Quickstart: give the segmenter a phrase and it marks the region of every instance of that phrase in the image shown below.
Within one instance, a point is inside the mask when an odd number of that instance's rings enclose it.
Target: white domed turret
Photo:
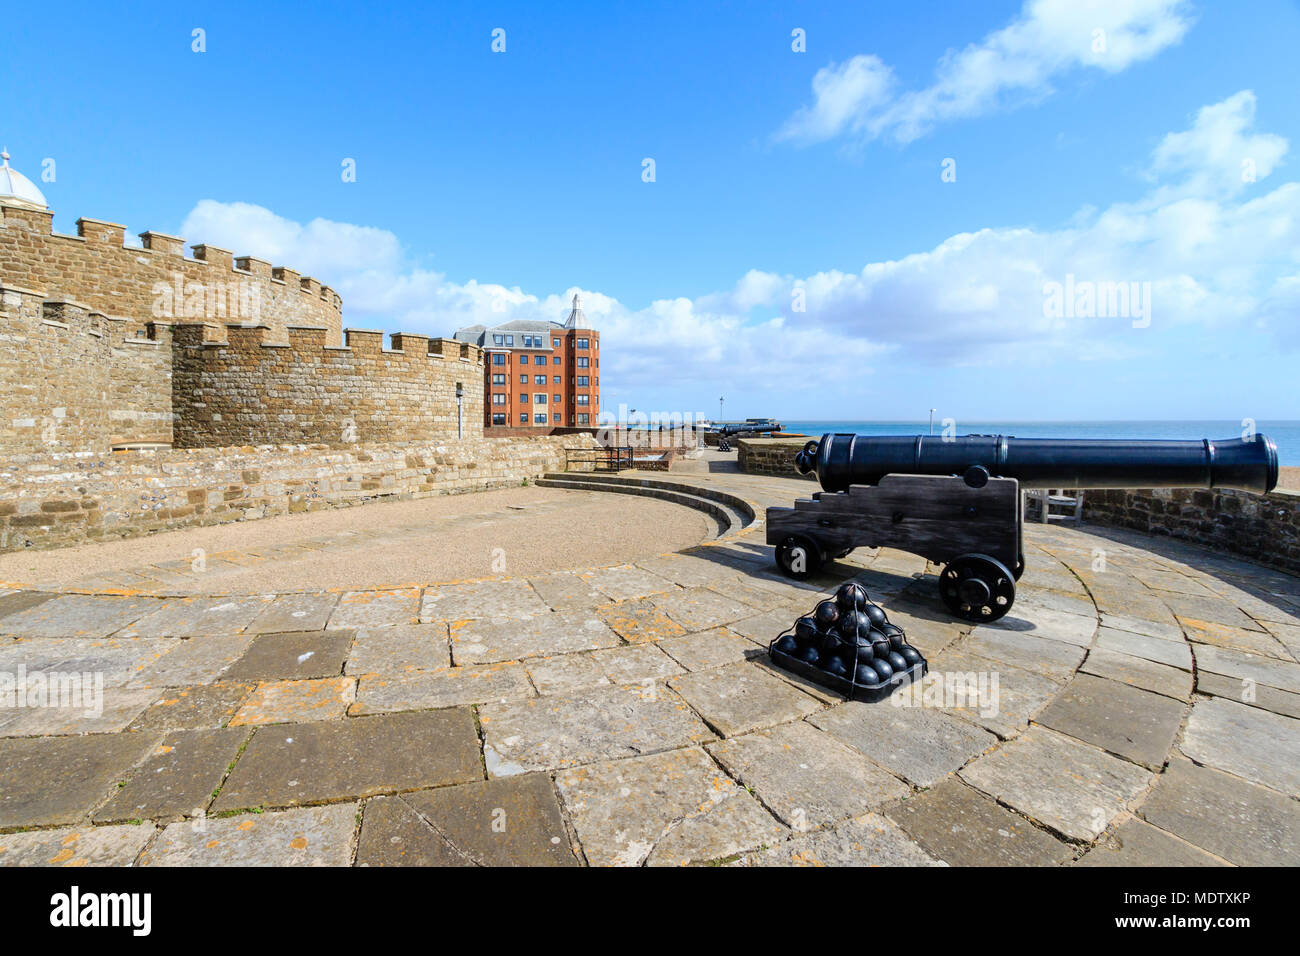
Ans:
[[[43,210],[47,209],[47,203],[41,191],[23,175],[10,167],[8,161],[10,157],[7,151],[0,151],[0,159],[3,163],[0,167],[0,202],[10,205],[14,205]]]
[[[575,293],[572,302],[572,309],[565,323],[565,328],[572,329],[590,329],[591,325],[587,319],[582,308],[581,297],[579,293]]]

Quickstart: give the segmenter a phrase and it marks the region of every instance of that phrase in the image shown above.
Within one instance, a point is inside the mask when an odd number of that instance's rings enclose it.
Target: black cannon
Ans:
[[[814,573],[826,560],[844,556],[857,547],[893,547],[945,564],[939,580],[941,597],[951,612],[967,620],[991,622],[1009,611],[1015,597],[1015,582],[1024,571],[1021,488],[1113,489],[1118,488],[1225,488],[1264,494],[1276,487],[1278,468],[1276,445],[1263,435],[1226,441],[1032,439],[979,435],[953,438],[828,434],[807,443],[796,456],[796,466],[802,474],[816,473],[823,490],[789,508],[767,509],[767,542],[776,546],[776,561],[786,575],[800,579]]]

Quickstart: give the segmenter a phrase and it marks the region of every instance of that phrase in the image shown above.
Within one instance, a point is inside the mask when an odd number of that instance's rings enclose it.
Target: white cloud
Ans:
[[[1191,24],[1185,0],[1030,0],[1011,23],[960,50],[950,50],[939,60],[931,86],[895,95],[898,82],[893,70],[874,55],[858,55],[842,64],[831,64],[817,71],[812,82],[814,102],[796,112],[777,134],[777,138],[802,143],[820,142],[845,133],[868,139],[887,137],[909,143],[942,122],[972,117],[1051,94],[1053,78],[1087,66],[1114,74],[1180,41]]]

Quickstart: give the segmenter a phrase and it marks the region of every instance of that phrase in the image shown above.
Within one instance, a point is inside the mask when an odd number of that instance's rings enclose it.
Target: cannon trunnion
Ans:
[[[1226,487],[1266,494],[1277,484],[1277,447],[1264,436],[1226,441],[1105,441],[1018,439],[995,436],[968,436],[947,440],[915,436],[827,435],[807,443],[795,458],[802,473],[816,472],[824,490],[787,508],[768,508],[766,518],[766,541],[776,547],[776,562],[787,576],[800,579],[815,573],[825,561],[845,556],[856,547],[888,547],[910,552],[944,565],[939,578],[940,597],[952,615],[968,620],[987,623],[1005,615],[1015,601],[1015,582],[1024,571],[1022,488]]]

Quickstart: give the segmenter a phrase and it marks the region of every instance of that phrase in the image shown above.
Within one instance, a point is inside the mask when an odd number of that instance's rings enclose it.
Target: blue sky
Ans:
[[[0,131],[15,167],[37,180],[46,157],[55,160],[55,181],[40,183],[65,233],[82,214],[213,243],[312,273],[342,292],[347,324],[443,334],[469,322],[561,316],[576,289],[603,333],[602,405],[713,413],[725,393],[728,413],[808,418],[925,418],[931,406],[956,419],[1300,418],[1300,183],[1293,145],[1300,141],[1297,3],[1051,2],[1030,3],[800,4],[446,4],[374,10],[353,4],[222,5],[197,9],[58,5],[10,10]],[[1047,288],[1068,283],[1149,290],[1149,316],[1051,313]],[[356,182],[341,181],[343,159],[356,160]],[[505,29],[506,52],[491,51],[493,29]],[[205,30],[206,52],[192,52],[194,28]],[[804,30],[807,51],[792,51],[792,30]],[[642,181],[643,159],[655,160],[655,182]]]

